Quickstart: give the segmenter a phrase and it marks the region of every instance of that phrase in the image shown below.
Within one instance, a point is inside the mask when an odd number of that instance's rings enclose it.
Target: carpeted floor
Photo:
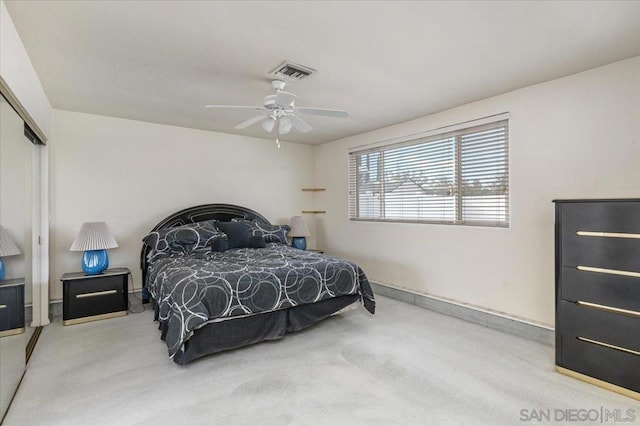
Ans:
[[[377,312],[373,317],[361,308],[331,318],[310,329],[286,338],[208,357],[182,367],[170,361],[151,312],[113,319],[64,327],[59,321],[45,327],[30,362],[27,372],[5,420],[5,425],[127,425],[132,424],[175,425],[179,424],[200,425],[488,425],[541,424],[537,414],[551,413],[551,420],[571,409],[633,411],[640,422],[640,403],[554,372],[553,348],[379,296]]]

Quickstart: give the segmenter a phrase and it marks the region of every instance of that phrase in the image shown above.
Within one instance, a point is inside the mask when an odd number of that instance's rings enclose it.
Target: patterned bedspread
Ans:
[[[334,297],[358,293],[365,308],[373,314],[375,310],[374,296],[365,274],[355,263],[321,254],[297,249],[281,244],[268,244],[266,248],[256,249],[234,249],[223,252],[213,252],[194,254],[168,254],[155,259],[149,268],[146,285],[159,307],[159,320],[166,322],[166,340],[171,358],[192,335],[194,330],[211,320],[222,319],[273,311],[312,303]]]

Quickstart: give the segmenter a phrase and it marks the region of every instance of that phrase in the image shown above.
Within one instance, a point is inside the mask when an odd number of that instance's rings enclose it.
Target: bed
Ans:
[[[262,215],[248,208],[227,204],[208,204],[185,209],[171,215],[157,224],[144,239],[140,257],[143,281],[143,303],[151,302],[161,331],[161,337],[167,345],[170,358],[178,364],[185,364],[204,356],[268,340],[280,339],[289,333],[305,329],[351,305],[362,304],[372,315],[375,311],[375,299],[366,276],[360,267],[353,262],[314,252],[295,249],[286,244],[286,226],[273,225]]]

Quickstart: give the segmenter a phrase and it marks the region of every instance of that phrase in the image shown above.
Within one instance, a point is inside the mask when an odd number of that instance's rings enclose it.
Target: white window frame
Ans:
[[[363,221],[444,224],[509,228],[510,221],[509,142],[509,113],[502,113],[483,118],[366,146],[349,149],[349,169],[348,214],[350,220]],[[449,151],[446,155],[452,156],[452,169],[447,169],[446,174],[453,179],[453,184],[447,184],[451,189],[451,200],[443,200],[443,217],[438,219],[419,217],[390,217],[394,213],[387,214],[385,210],[387,204],[395,202],[385,199],[387,181],[384,175],[385,168],[384,153],[402,148],[418,150],[422,148],[427,149],[429,143],[433,143],[435,148],[439,142]],[[476,205],[463,203],[464,198],[472,196],[462,188],[463,170],[470,170],[468,166],[478,167],[467,153],[461,154],[461,147],[469,146],[467,136],[492,129],[504,130],[503,137],[499,142],[504,142],[497,150],[504,148],[504,160],[499,159],[499,155],[491,158],[498,159],[495,169],[484,169],[481,173],[491,171],[503,176],[500,183],[496,183],[498,189],[489,188],[486,197],[494,206],[480,208]],[[363,176],[359,174],[357,162],[364,154],[377,159],[378,185],[382,188],[378,193],[380,205],[369,204],[369,215],[360,214],[362,200],[359,180]],[[438,178],[438,172],[426,167],[428,177]],[[395,194],[396,199],[404,206],[404,194]],[[409,194],[407,204],[409,209],[413,207]],[[424,161],[428,163],[432,159],[425,157]],[[468,160],[463,163],[463,157]],[[434,204],[439,205],[437,199]]]

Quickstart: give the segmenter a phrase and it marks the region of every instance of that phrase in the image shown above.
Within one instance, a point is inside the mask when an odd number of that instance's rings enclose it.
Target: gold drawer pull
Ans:
[[[113,289],[114,290],[109,290],[97,292],[88,293],[84,293],[76,295],[76,299],[84,298],[100,296],[103,296],[117,293],[117,290]]]
[[[633,316],[640,317],[640,312],[619,308],[587,302],[577,301],[576,304],[597,309],[605,311],[624,314]]]
[[[7,305],[3,304],[0,304],[0,309],[4,309],[7,308]]]
[[[602,273],[609,274],[627,276],[640,278],[640,273],[638,272],[627,271],[611,269],[591,267],[585,266],[577,266],[577,269],[582,271]]]
[[[615,233],[603,232],[581,231],[576,231],[577,235],[582,236],[600,237],[619,238],[623,238],[640,239],[640,234],[628,233]]]
[[[617,350],[635,355],[640,356],[640,352],[638,351],[633,350],[609,344],[595,340],[587,338],[581,337],[577,337],[577,339],[583,341],[601,346]]]

